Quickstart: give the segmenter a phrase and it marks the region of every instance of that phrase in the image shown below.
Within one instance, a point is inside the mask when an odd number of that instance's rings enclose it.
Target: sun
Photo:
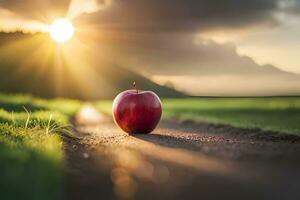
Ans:
[[[70,20],[63,18],[59,18],[61,19],[57,19],[50,25],[49,30],[50,35],[52,39],[59,43],[62,43],[67,41],[71,39],[74,34],[75,31],[73,26]]]

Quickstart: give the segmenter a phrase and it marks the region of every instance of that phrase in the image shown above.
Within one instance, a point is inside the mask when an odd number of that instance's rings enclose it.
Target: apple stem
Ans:
[[[136,86],[136,82],[134,81],[132,84],[134,88],[135,88],[137,93],[138,93],[138,90]]]

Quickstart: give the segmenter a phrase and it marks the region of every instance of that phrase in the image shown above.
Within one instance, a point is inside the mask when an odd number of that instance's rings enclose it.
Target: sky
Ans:
[[[0,0],[0,29],[8,31],[17,28],[26,30],[41,31],[45,30],[45,24],[49,24],[57,17],[69,17],[76,26],[80,28],[82,37],[89,37],[84,39],[90,45],[111,61],[140,73],[159,83],[171,86],[194,95],[279,95],[300,94],[300,65],[299,53],[300,49],[300,0],[201,0],[60,0]]]

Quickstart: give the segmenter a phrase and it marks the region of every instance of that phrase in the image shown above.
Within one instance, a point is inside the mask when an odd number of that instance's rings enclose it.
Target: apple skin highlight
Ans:
[[[121,92],[114,100],[112,110],[115,123],[124,131],[130,134],[144,134],[152,132],[158,124],[161,118],[162,113],[162,109],[161,102],[159,98],[154,92],[150,91],[126,90],[128,91]]]

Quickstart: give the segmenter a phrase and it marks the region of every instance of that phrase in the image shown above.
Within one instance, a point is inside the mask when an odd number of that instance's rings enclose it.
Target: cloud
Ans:
[[[49,20],[54,17],[61,17],[68,16],[72,18],[79,16],[84,13],[89,14],[97,12],[106,7],[110,4],[111,0],[42,0],[44,1],[36,0],[0,0],[0,8],[8,10],[26,18],[36,19],[43,20]]]
[[[97,12],[107,7],[111,2],[111,0],[71,0],[67,16],[72,19],[77,17],[83,14],[89,14]]]
[[[204,75],[202,76],[156,76],[152,77],[153,80],[161,84],[170,85],[170,81],[174,87],[180,91],[184,91],[192,95],[215,96],[225,95],[226,96],[257,96],[255,95],[266,96],[270,95],[272,96],[276,95],[280,96],[285,95],[300,95],[300,83],[299,76],[294,76],[292,79],[291,76],[277,76],[273,77],[267,76],[261,76],[257,77],[221,75],[208,76]]]
[[[23,19],[38,20],[42,21],[43,22],[49,22],[53,17],[58,16],[63,16],[68,8],[69,4],[69,0],[42,0],[44,1],[38,0],[0,0],[0,7],[16,14],[23,17]]]
[[[133,67],[137,70],[152,75],[219,75],[223,74],[232,75],[254,75],[258,76],[265,75],[270,75],[286,74],[284,72],[271,65],[260,66],[252,58],[245,56],[241,56],[237,53],[235,45],[231,43],[219,44],[213,41],[199,37],[195,38],[194,34],[186,34],[175,33],[171,34],[135,34],[132,36],[127,36],[125,40],[122,35],[118,40],[113,35],[111,41],[106,38],[99,42],[99,43],[103,49],[100,50],[105,57],[111,58],[120,65],[129,66]]]
[[[279,22],[273,13],[280,12],[296,13],[299,9],[300,5],[299,0],[253,0],[249,1],[239,0],[171,0],[81,0],[0,0],[0,7],[4,8],[23,16],[35,19],[44,19],[57,15],[62,16],[67,15],[74,17],[84,14],[79,20],[88,21],[93,24],[100,24],[110,28],[121,30],[156,32],[169,31],[179,31],[200,32],[209,29],[239,28],[259,25],[272,26]]]
[[[84,13],[89,14],[97,12],[110,4],[111,0],[45,0],[41,1],[37,0],[0,0],[0,15],[1,19],[0,26],[0,30],[15,30],[19,29],[25,31],[44,31],[46,25],[52,22],[55,18],[62,17],[66,17],[74,18],[79,16]]]
[[[300,9],[300,0],[279,0],[278,2],[278,6],[280,11],[283,12],[290,14],[297,14],[298,16]]]
[[[32,32],[41,31],[45,31],[47,30],[47,26],[39,21],[25,19],[17,14],[8,10],[4,9],[3,10],[0,6],[0,31],[9,32],[18,30],[22,30],[25,32],[27,31]]]
[[[202,31],[207,29],[222,28],[228,28],[245,27],[258,24],[272,25],[276,24],[276,20],[273,15],[279,8],[279,0],[253,0],[249,1],[239,0],[184,0],[186,1],[178,0],[150,0],[114,0],[112,6],[94,15],[90,20],[96,21],[105,25],[124,30],[155,31]]]
[[[129,68],[133,71],[139,72],[146,75],[156,82],[169,85],[172,84],[175,88],[193,95],[291,95],[300,94],[299,75],[283,71],[272,65],[259,65],[251,58],[246,56],[242,56],[237,53],[235,45],[230,43],[220,44],[210,40],[199,37],[195,38],[194,34],[176,33],[171,34],[167,33],[155,34],[127,34],[118,37],[112,34],[110,39],[106,38],[100,41],[94,46],[99,46],[97,52],[101,52],[101,56],[118,65]],[[101,66],[100,62],[97,66]]]

